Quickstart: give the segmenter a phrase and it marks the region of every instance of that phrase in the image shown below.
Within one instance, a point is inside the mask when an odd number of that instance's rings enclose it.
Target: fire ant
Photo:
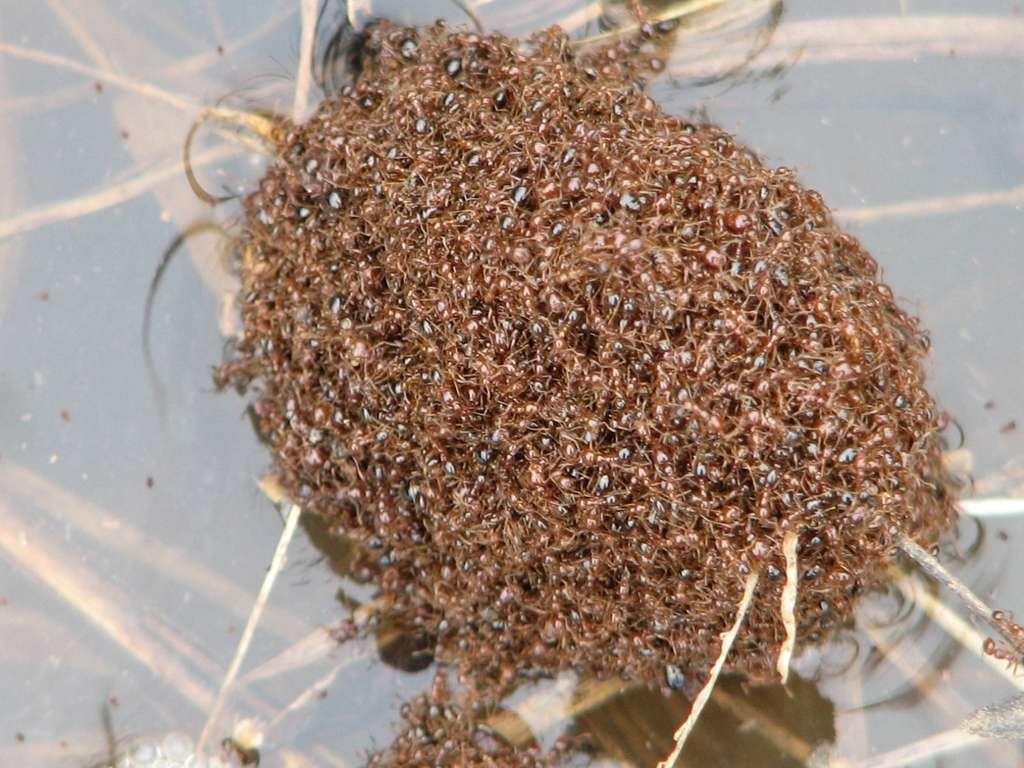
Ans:
[[[1019,666],[1024,662],[1024,627],[1013,621],[1012,615],[1000,610],[995,610],[991,617],[993,623],[999,630],[1006,642],[998,642],[991,638],[986,638],[983,645],[983,652],[994,659],[1007,662],[1007,668],[1011,670],[1013,675],[1017,675]]]

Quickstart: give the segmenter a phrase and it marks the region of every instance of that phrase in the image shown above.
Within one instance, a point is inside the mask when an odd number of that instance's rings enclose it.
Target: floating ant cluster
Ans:
[[[666,115],[643,90],[643,74],[663,67],[646,48],[665,28],[645,26],[639,38],[577,54],[557,28],[522,40],[445,28],[402,29],[381,22],[367,34],[359,77],[283,138],[276,161],[245,204],[242,312],[245,330],[219,381],[259,389],[255,409],[291,497],[366,545],[360,571],[378,583],[387,604],[436,641],[437,658],[457,664],[467,681],[497,683],[568,669],[679,685],[685,673],[704,674],[720,651],[720,634],[733,623],[747,573],[763,574],[728,667],[769,678],[786,632],[778,607],[786,580],[782,539],[796,533],[800,568],[795,614],[799,638],[812,642],[850,615],[858,594],[881,584],[900,536],[931,544],[954,517],[936,440],[944,419],[923,384],[927,337],[897,305],[872,259],[854,238],[839,231],[819,195],[802,187],[787,168],[769,169],[724,131]]]
[[[389,766],[499,766],[503,768],[528,768],[558,764],[559,759],[570,752],[565,741],[560,739],[546,752],[537,743],[520,749],[513,748],[488,728],[465,713],[453,696],[448,684],[443,676],[437,676],[429,693],[417,697],[402,706],[403,725],[388,748],[371,756],[367,768],[385,768]]]

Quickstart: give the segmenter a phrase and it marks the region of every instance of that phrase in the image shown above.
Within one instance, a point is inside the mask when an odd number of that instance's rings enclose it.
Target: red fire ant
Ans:
[[[986,638],[983,645],[983,651],[986,655],[998,660],[1007,662],[1007,667],[1016,676],[1019,667],[1024,661],[1024,628],[1012,620],[1012,615],[1000,610],[992,612],[992,622],[999,630],[1006,642],[998,642],[991,638]]]

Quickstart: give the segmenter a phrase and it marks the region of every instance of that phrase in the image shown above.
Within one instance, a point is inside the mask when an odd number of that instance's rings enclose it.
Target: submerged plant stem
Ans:
[[[974,517],[988,518],[1005,517],[1014,517],[1024,515],[1024,498],[1018,497],[990,497],[986,498],[978,498],[962,499],[957,503],[963,512]]]
[[[908,598],[928,616],[930,620],[940,627],[962,646],[978,657],[994,671],[1020,690],[1024,691],[1024,677],[1017,676],[1001,662],[985,654],[983,649],[985,638],[978,630],[959,614],[926,590],[918,579],[893,571],[896,587],[905,592]]]
[[[965,733],[958,728],[954,728],[933,735],[888,752],[873,756],[859,763],[852,764],[850,768],[907,768],[913,765],[984,743],[985,739]]]
[[[184,110],[195,109],[198,105],[189,98],[148,83],[129,78],[106,69],[97,68],[65,57],[4,42],[0,42],[0,53],[21,59],[55,67],[100,80],[105,83],[146,96]]]
[[[976,617],[990,626],[1001,635],[1013,646],[1018,642],[1016,638],[1009,636],[993,617],[993,609],[978,597],[969,587],[947,571],[937,559],[915,542],[905,536],[901,536],[899,542],[900,549],[915,562],[929,576],[945,586],[957,596],[961,601]]]
[[[213,699],[212,694],[198,678],[143,629],[137,612],[130,609],[132,601],[111,583],[103,580],[78,562],[58,539],[47,539],[43,530],[38,529],[20,513],[0,500],[0,556],[20,567],[55,593],[105,635],[141,664],[200,709],[205,709]]]
[[[287,550],[296,529],[301,513],[301,507],[292,503],[289,509],[284,528],[279,539],[274,555],[257,597],[229,668],[223,680],[215,702],[208,715],[207,720],[198,741],[196,751],[201,754],[208,740],[211,728],[216,722],[223,708],[224,703],[244,660],[276,579],[285,562]]]
[[[31,231],[50,224],[72,220],[124,203],[183,172],[181,160],[175,160],[155,167],[121,183],[95,192],[52,204],[27,210],[10,218],[0,221],[0,239]],[[226,145],[216,147],[198,154],[192,160],[193,167],[204,166],[239,155],[239,147]]]
[[[1024,200],[1024,185],[1018,185],[1007,189],[973,193],[944,197],[938,197],[907,201],[893,204],[836,211],[836,217],[847,223],[856,223],[860,224],[892,218],[909,218],[913,217],[956,214],[961,215],[968,210],[1001,206],[1019,206]]]
[[[83,50],[97,65],[110,71],[114,68],[112,63],[97,41],[90,34],[79,18],[67,8],[61,0],[47,0],[47,4],[54,15]]]

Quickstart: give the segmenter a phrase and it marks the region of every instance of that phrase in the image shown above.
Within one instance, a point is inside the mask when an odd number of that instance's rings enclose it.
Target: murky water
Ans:
[[[109,729],[116,739],[201,730],[281,531],[279,514],[256,484],[270,465],[236,394],[215,392],[210,370],[220,359],[231,316],[221,304],[233,287],[214,235],[196,235],[168,270],[156,300],[151,340],[163,411],[144,365],[140,332],[147,287],[164,249],[187,227],[212,216],[188,189],[179,164],[184,137],[200,109],[225,98],[232,106],[290,111],[299,52],[299,0],[207,0],[154,4],[106,0],[0,1],[0,404],[0,765],[80,767],[105,754]],[[723,28],[683,37],[654,95],[676,112],[704,111],[774,163],[794,166],[874,253],[898,294],[921,315],[934,340],[933,389],[968,437],[955,460],[974,477],[976,497],[1024,496],[1024,313],[1020,309],[1024,270],[1024,18],[1015,2],[809,2],[788,2],[770,37],[766,6],[733,1],[725,10],[753,11]],[[876,756],[952,729],[977,706],[1013,695],[1015,686],[915,611],[895,629],[879,626],[895,602],[881,597],[866,606],[858,633],[826,650],[806,652],[796,667],[806,677],[788,688],[749,689],[730,680],[716,694],[685,755],[689,765],[798,765],[823,741],[850,765],[881,765]],[[311,521],[294,543],[217,734],[228,735],[235,718],[256,718],[264,730],[263,765],[353,765],[392,734],[401,703],[426,687],[432,670],[400,671],[380,661],[372,638],[334,650],[316,633],[348,614],[336,594],[344,586],[346,604],[371,598],[370,589],[341,581],[319,548],[329,541]],[[573,723],[539,716],[536,699],[571,708],[571,685],[520,692],[509,705],[547,741],[565,727],[591,733],[602,764],[648,766],[664,755],[689,704],[638,690],[582,711]],[[987,520],[981,548],[960,573],[994,604],[1021,612],[1020,518]],[[197,173],[210,189],[244,190],[258,177],[264,160],[206,130],[196,146]],[[594,26],[588,2],[477,2],[483,24],[518,34],[563,18]],[[1008,741],[925,760],[924,765],[1024,765],[1019,745]],[[465,18],[456,5],[434,1],[407,19]],[[355,4],[357,21],[373,9],[402,19],[406,3]],[[965,520],[959,546],[974,541],[978,527]],[[762,49],[754,60],[733,72],[748,51]],[[330,3],[326,21],[343,12]],[[231,210],[215,215],[230,226]]]

